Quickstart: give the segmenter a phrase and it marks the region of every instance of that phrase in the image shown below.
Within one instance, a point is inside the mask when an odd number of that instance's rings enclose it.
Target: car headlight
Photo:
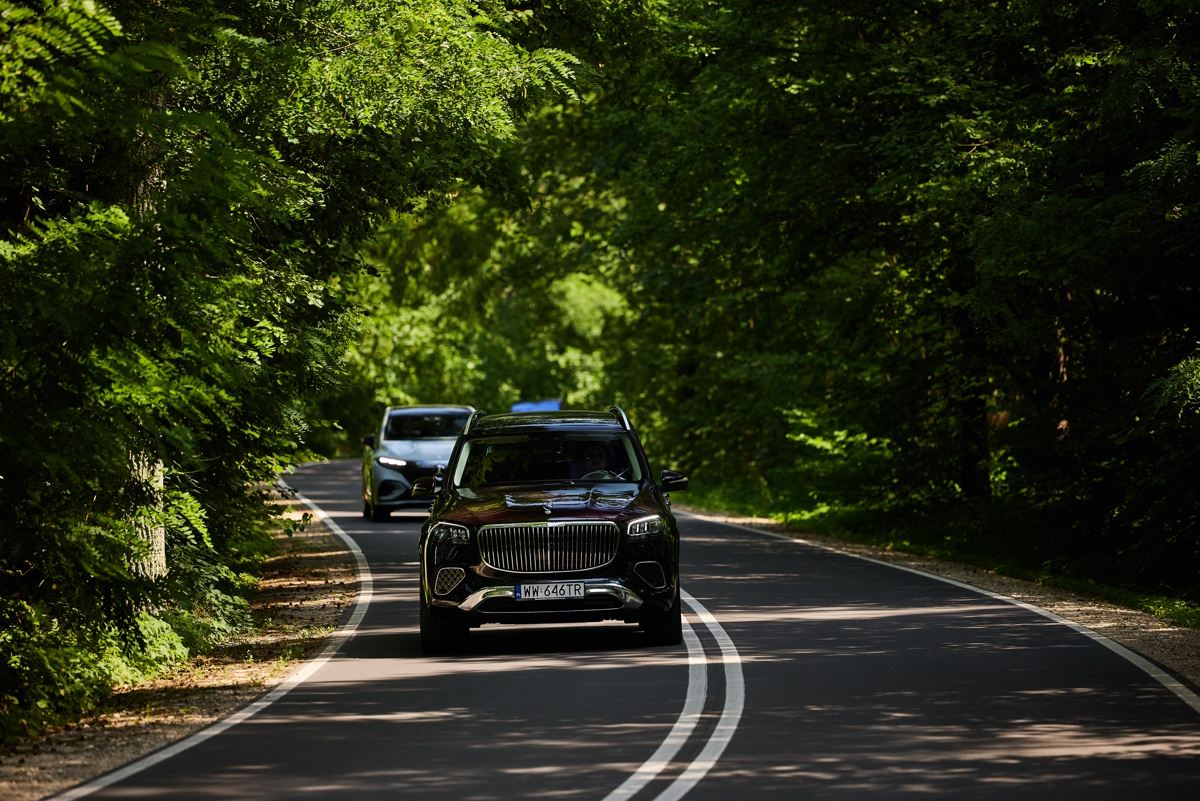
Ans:
[[[429,536],[430,543],[437,544],[445,543],[450,544],[465,544],[469,542],[469,532],[466,527],[451,523],[439,522],[430,529]]]
[[[392,468],[399,468],[407,465],[407,461],[405,460],[384,456],[379,456],[376,460],[381,466]]]
[[[666,530],[666,523],[661,517],[655,516],[640,518],[629,522],[626,529],[627,535],[630,539],[642,539],[647,537],[664,533]]]

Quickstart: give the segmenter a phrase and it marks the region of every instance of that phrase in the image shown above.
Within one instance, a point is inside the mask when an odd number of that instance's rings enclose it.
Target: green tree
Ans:
[[[458,273],[463,294],[501,274],[517,288],[586,273],[622,295],[624,311],[606,321],[597,398],[627,403],[655,449],[708,484],[739,484],[778,509],[884,511],[861,526],[916,525],[1022,564],[1123,582],[1195,592],[1197,488],[1190,476],[1198,445],[1193,408],[1194,315],[1196,24],[1191,3],[889,2],[707,4],[684,1],[647,4],[638,11],[636,35],[586,4],[563,4],[588,24],[550,26],[539,35],[564,37],[592,68],[585,96],[531,117],[511,151],[534,201],[529,210],[495,197],[489,210],[470,213],[523,247],[487,247],[488,271]],[[429,242],[460,235],[463,218],[425,219]]]
[[[569,91],[573,59],[560,51],[525,49],[513,37],[529,16],[497,4],[449,0],[285,3],[269,0],[186,2],[3,2],[0,7],[0,166],[4,334],[0,335],[0,621],[7,656],[0,668],[0,726],[7,735],[85,707],[113,676],[89,654],[106,649],[134,658],[150,640],[193,644],[238,622],[242,567],[261,550],[267,484],[304,452],[305,401],[329,388],[357,314],[347,290],[359,270],[358,251],[382,221],[475,185],[502,191],[508,176],[494,169],[496,151],[543,92]],[[152,581],[131,567],[146,557],[145,531],[166,527],[168,576]],[[161,462],[162,490],[144,467]]]

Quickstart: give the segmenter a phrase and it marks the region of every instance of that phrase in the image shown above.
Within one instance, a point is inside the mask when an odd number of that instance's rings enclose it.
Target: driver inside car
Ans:
[[[582,460],[573,460],[572,465],[572,479],[578,479],[590,476],[594,478],[608,477],[599,474],[610,474],[608,454],[603,443],[595,441],[585,442],[582,452]]]

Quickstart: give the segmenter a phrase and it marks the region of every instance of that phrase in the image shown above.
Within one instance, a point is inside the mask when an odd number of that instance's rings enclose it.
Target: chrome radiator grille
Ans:
[[[617,525],[609,522],[557,522],[483,526],[477,535],[481,557],[488,566],[504,571],[538,573],[581,571],[603,566],[615,558],[619,539]]]

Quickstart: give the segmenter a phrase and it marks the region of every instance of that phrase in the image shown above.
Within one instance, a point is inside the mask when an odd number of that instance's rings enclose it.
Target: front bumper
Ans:
[[[633,612],[642,606],[643,600],[630,589],[615,581],[585,582],[585,602],[590,599],[607,598],[619,601],[624,611]],[[472,612],[485,603],[497,599],[515,599],[515,585],[500,585],[481,589],[469,595],[467,599],[457,605],[459,610],[466,612]],[[528,608],[527,614],[538,614],[539,610],[530,605],[562,603],[557,601],[526,601],[521,603]],[[523,614],[519,610],[512,614]]]
[[[428,600],[431,611],[439,616],[454,618],[473,626],[489,623],[527,623],[592,622],[608,620],[638,621],[641,611],[663,611],[670,607],[674,594],[674,586],[647,591],[629,586],[630,582],[609,578],[582,579],[565,576],[539,577],[530,580],[536,583],[567,581],[581,581],[585,587],[585,597],[557,600],[516,600],[515,584],[526,582],[499,583],[449,594],[451,598],[434,595]]]
[[[678,542],[674,536],[630,540],[623,537],[616,547],[616,554],[610,561],[592,568],[573,570],[510,571],[494,566],[495,559],[485,560],[474,532],[469,542],[421,541],[421,590],[430,613],[474,626],[490,623],[578,622],[612,620],[639,622],[644,616],[670,611],[677,596],[678,566]],[[585,586],[583,597],[560,599],[517,599],[516,585],[556,583],[577,581]],[[534,558],[525,560],[537,565],[545,564]]]

